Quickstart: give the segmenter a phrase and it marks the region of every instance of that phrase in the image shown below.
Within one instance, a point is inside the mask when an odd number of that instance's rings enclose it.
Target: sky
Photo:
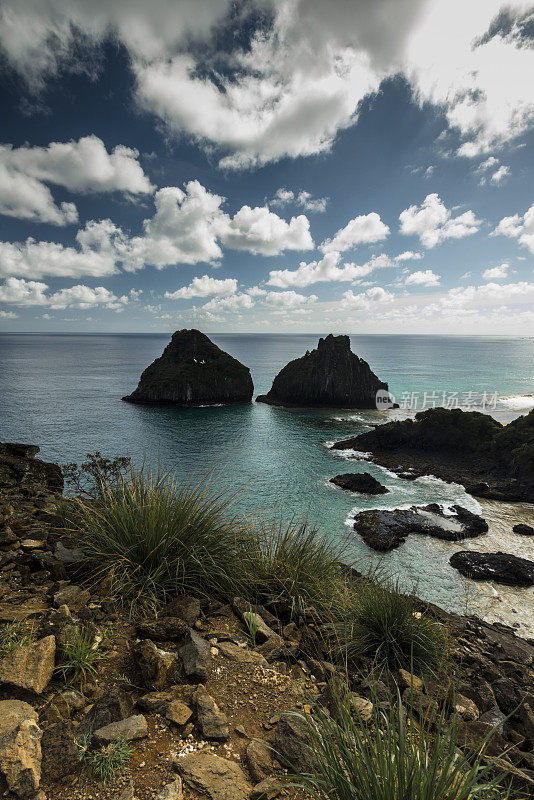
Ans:
[[[150,0],[0,0],[0,331],[87,332],[168,332],[193,326],[208,332],[312,332],[534,335],[534,3],[484,0]]]

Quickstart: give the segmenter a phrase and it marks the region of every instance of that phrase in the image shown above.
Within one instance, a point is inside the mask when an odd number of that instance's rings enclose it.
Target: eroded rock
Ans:
[[[41,773],[41,741],[42,732],[37,723],[38,715],[30,705],[18,700],[5,700],[0,702],[0,775],[4,780],[6,785],[15,795],[23,800],[33,797],[39,788]]]
[[[513,586],[534,586],[534,562],[511,554],[500,552],[493,553],[469,551],[460,551],[452,555],[449,563],[463,575],[474,580],[494,581],[503,584]]]
[[[41,694],[51,680],[54,670],[56,645],[54,636],[50,635],[36,642],[15,649],[0,661],[0,684]]]
[[[233,762],[210,753],[197,752],[183,757],[174,758],[173,766],[185,782],[193,789],[204,794],[211,800],[248,800],[252,789],[243,772],[239,766]]]

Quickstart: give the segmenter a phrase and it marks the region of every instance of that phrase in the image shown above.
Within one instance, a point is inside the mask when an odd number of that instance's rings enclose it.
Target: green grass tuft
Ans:
[[[106,657],[99,651],[99,644],[91,634],[81,628],[75,628],[66,638],[60,662],[56,667],[55,672],[64,682],[75,681],[80,679],[84,680],[89,676],[94,676],[97,671],[96,665]]]
[[[35,636],[30,626],[25,622],[14,622],[0,626],[0,660],[8,655],[15,650],[31,643],[35,640]]]
[[[120,739],[110,743],[106,746],[98,749],[90,749],[87,743],[83,743],[81,749],[80,759],[85,770],[93,777],[105,784],[112,779],[118,774],[124,770],[133,753],[133,749],[125,739]]]

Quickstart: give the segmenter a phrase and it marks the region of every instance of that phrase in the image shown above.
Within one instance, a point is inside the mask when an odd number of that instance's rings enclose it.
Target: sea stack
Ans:
[[[253,392],[253,384],[249,369],[213,343],[206,335],[195,329],[189,330],[185,329],[174,333],[163,354],[145,369],[141,376],[137,389],[130,395],[123,397],[125,401],[135,403],[167,403],[185,406],[190,406],[247,403],[251,401]]]
[[[275,378],[268,394],[257,397],[257,401],[274,405],[316,407],[359,408],[376,408],[376,391],[381,390],[388,391],[388,384],[380,381],[370,368],[368,363],[353,353],[350,348],[350,340],[348,336],[334,336],[330,334],[325,339],[321,338],[316,349],[299,358],[288,363]]]

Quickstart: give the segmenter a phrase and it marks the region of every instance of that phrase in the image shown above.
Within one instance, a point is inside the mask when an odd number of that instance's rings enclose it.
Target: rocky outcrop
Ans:
[[[379,510],[375,509],[361,512],[354,517],[354,529],[372,549],[383,552],[393,549],[404,543],[409,534],[422,534],[448,541],[457,541],[478,536],[488,531],[488,526],[484,519],[459,506],[452,506],[453,514],[445,514],[439,504],[430,504],[424,507],[413,506],[409,509]]]
[[[353,449],[372,452],[376,462],[398,472],[408,468],[417,476],[432,474],[444,480],[461,483],[471,494],[492,499],[534,502],[534,410],[506,425],[502,425],[490,416],[479,412],[467,412],[457,409],[436,408],[417,413],[414,420],[395,421],[377,426],[374,430],[334,443],[333,450]]]
[[[57,464],[45,462],[34,458],[40,450],[39,446],[15,443],[0,443],[0,489],[17,489],[35,494],[48,493],[54,493],[63,489],[63,478],[61,470]]]
[[[461,551],[451,555],[450,564],[464,576],[476,580],[489,580],[511,586],[534,586],[534,562],[507,553],[499,552],[494,553],[467,551]]]
[[[17,797],[24,800],[34,796],[39,787],[41,775],[41,741],[42,732],[37,723],[38,715],[30,704],[14,699],[0,701],[0,790],[8,788]]]
[[[146,368],[142,374],[137,389],[131,394],[121,399],[134,403],[167,403],[186,406],[229,404],[250,402],[252,398],[253,384],[249,369],[214,344],[205,334],[195,329],[176,331],[162,355]]]
[[[376,394],[378,390],[388,391],[388,385],[378,379],[364,360],[351,352],[349,336],[329,336],[319,339],[318,348],[288,363],[277,375],[268,394],[257,396],[257,401],[274,405],[316,407],[365,408],[376,408]]]
[[[362,473],[347,473],[338,475],[330,479],[330,482],[343,489],[348,491],[376,495],[388,493],[390,491],[368,472]]]

